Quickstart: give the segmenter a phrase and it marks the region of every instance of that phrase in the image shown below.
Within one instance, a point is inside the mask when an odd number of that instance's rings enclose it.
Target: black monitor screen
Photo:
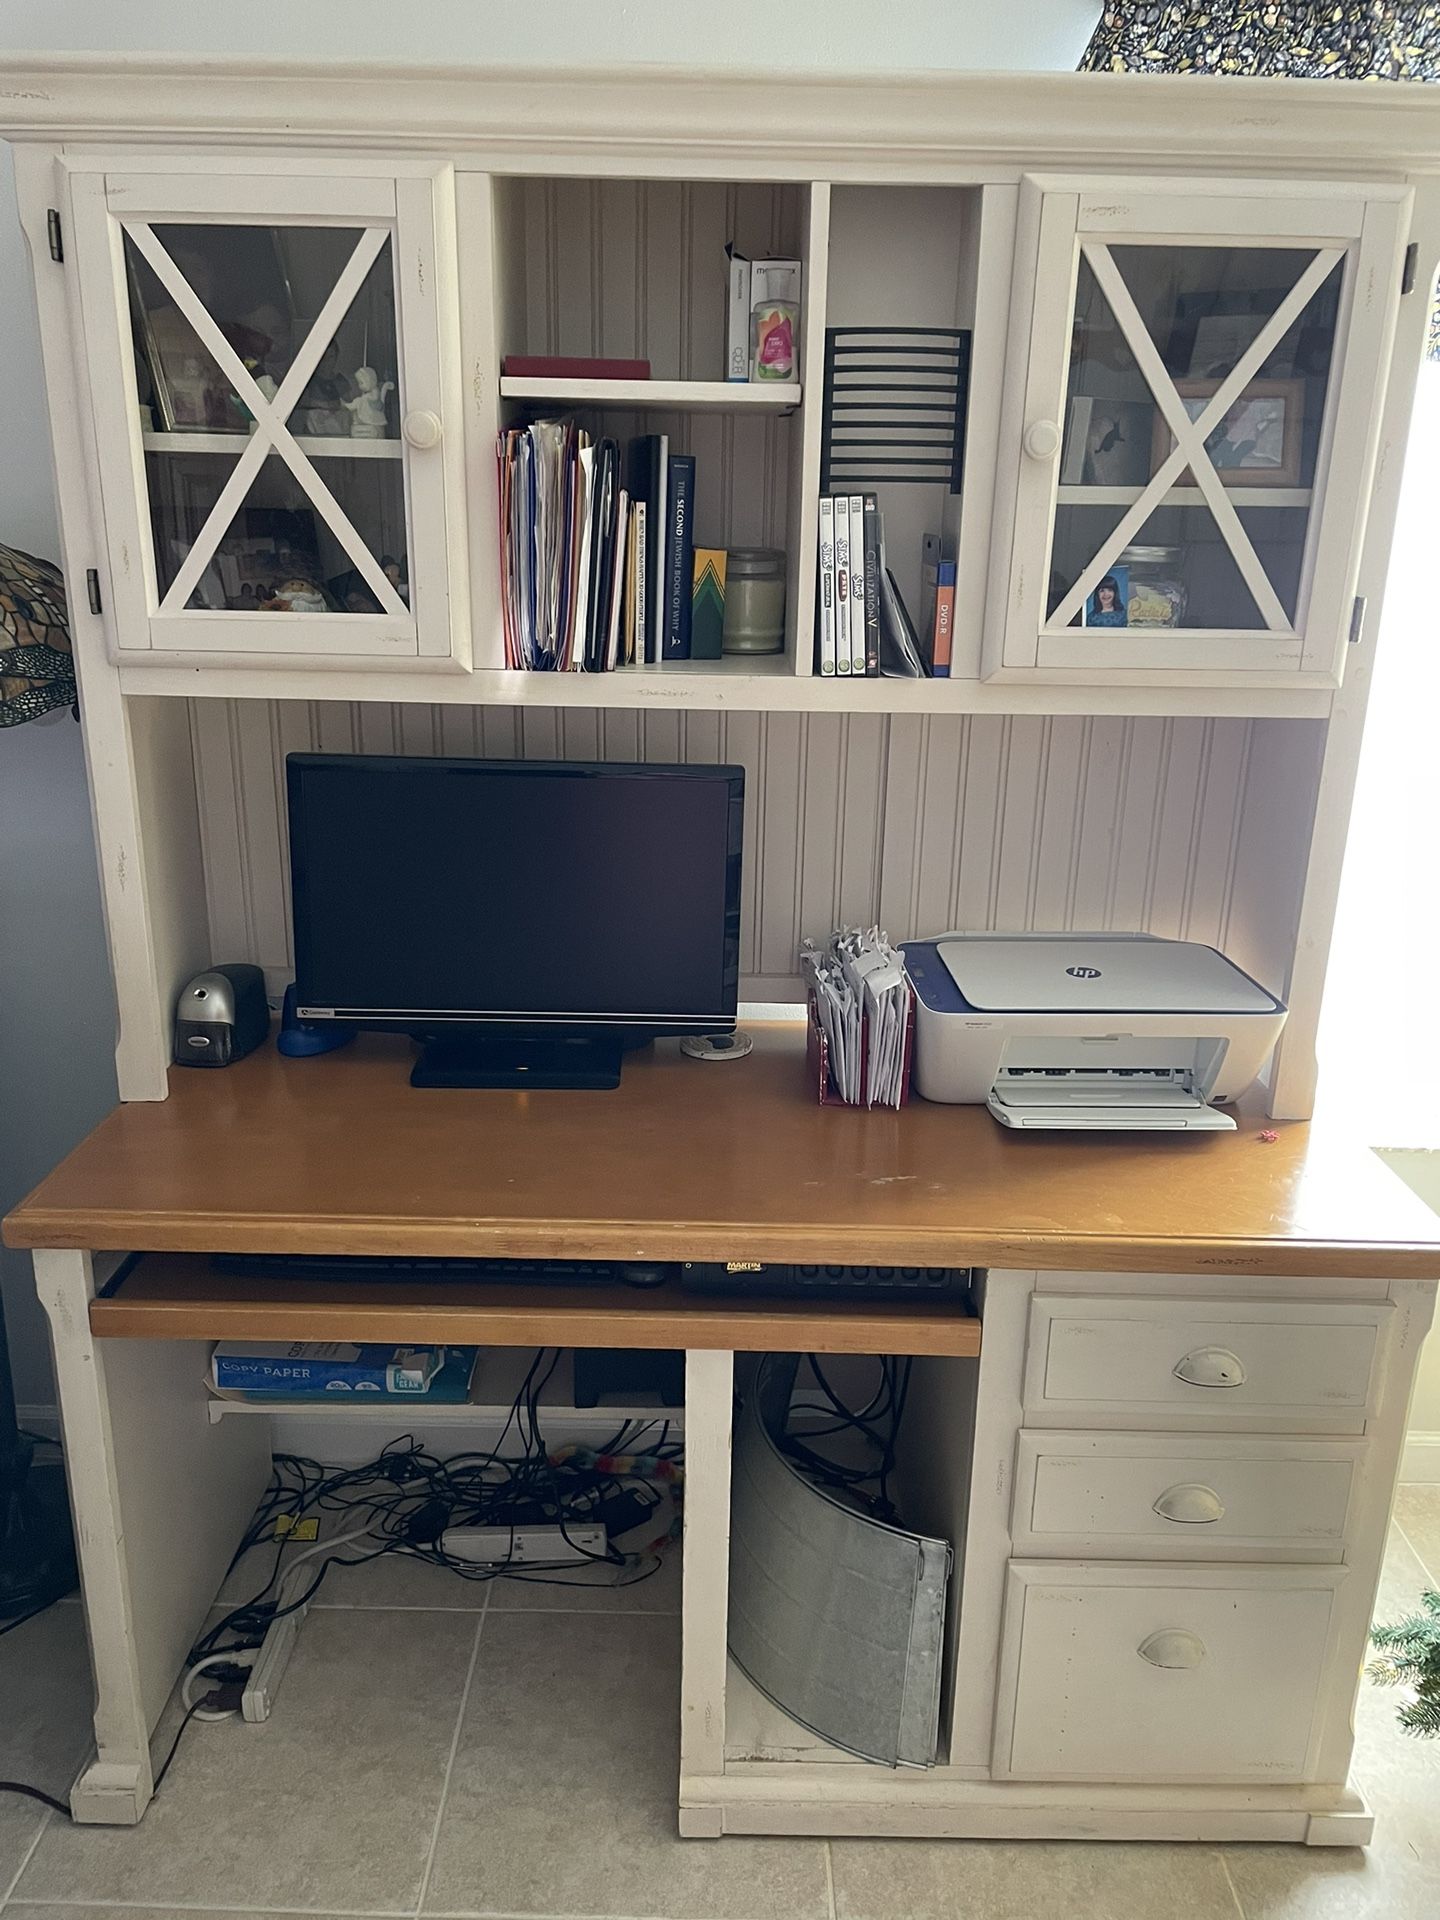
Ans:
[[[743,769],[733,767],[513,762],[292,754],[287,763],[298,1010],[422,1026],[428,1018],[627,1023],[677,1029],[734,1020],[737,1003]]]

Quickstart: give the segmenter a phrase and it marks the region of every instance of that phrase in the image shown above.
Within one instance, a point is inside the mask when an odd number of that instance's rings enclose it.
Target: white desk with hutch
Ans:
[[[1364,1841],[1371,1817],[1348,1782],[1352,1711],[1415,1363],[1440,1275],[1434,1220],[1356,1146],[1309,1135],[1314,1039],[1414,384],[1440,242],[1440,97],[1417,87],[1051,76],[853,80],[486,74],[77,57],[13,62],[4,98],[40,306],[79,678],[118,1004],[121,1109],[9,1221],[12,1242],[32,1246],[55,1349],[97,1678],[96,1755],[74,1789],[79,1818],[133,1822],[152,1793],[151,1733],[266,1470],[265,1420],[207,1420],[196,1357],[219,1334],[434,1331],[506,1344],[679,1344],[690,1354],[681,1830]],[[291,748],[744,762],[748,774],[743,996],[793,994],[797,937],[847,918],[909,936],[948,927],[1143,929],[1213,942],[1290,1003],[1290,1022],[1267,1077],[1225,1140],[1006,1140],[982,1112],[918,1106],[897,1117],[809,1109],[783,1035],[714,1087],[663,1050],[610,1096],[451,1095],[444,1125],[383,1042],[313,1063],[261,1055],[221,1075],[166,1075],[176,988],[212,959],[257,960],[277,992],[290,974],[281,770]],[[910,1493],[958,1547],[939,1768],[900,1776],[848,1760],[759,1703],[724,1658],[731,1350],[828,1346],[926,1355]],[[782,655],[589,676],[505,672],[496,581],[495,432],[538,398],[696,453],[700,542],[786,550],[789,630]],[[893,566],[917,606],[920,533],[943,529],[959,558],[954,672],[948,682],[828,681],[811,672],[825,330],[828,326],[965,327],[973,338],[963,489],[881,488]],[[685,1302],[294,1295],[221,1287],[193,1254],[299,1248],[943,1261],[989,1268],[972,1319],[779,1313],[726,1321]],[[803,258],[805,297],[799,391],[720,383],[723,242]],[[309,532],[364,610],[318,613],[220,605],[250,549]],[[1163,547],[1187,584],[1186,625],[1141,634],[1071,624],[1086,594],[1133,547]],[[652,1180],[557,1192],[542,1170],[605,1136],[579,1098],[688,1148]],[[363,357],[399,384],[399,413],[375,440],[326,431],[326,367]],[[516,351],[648,356],[647,388],[507,382],[501,358]],[[1215,452],[1215,431],[1241,398],[1281,403],[1291,426],[1265,474]],[[1067,463],[1076,399],[1108,407],[1138,466]],[[1212,1345],[1243,1363],[1238,1393],[1197,1392],[1174,1367]],[[1193,374],[1204,315],[1228,321],[1230,374]],[[283,336],[268,394],[244,366],[252,339]],[[1163,1628],[1194,1657],[1158,1667],[1141,1649]],[[1164,1510],[1175,1489],[1210,1500],[1199,1527]],[[1085,1697],[1069,1719],[1050,1710],[1067,1673]],[[182,1499],[205,1520],[180,1538],[164,1517]],[[490,1171],[501,1142],[520,1156],[515,1181]],[[127,1252],[154,1255],[102,1297]]]

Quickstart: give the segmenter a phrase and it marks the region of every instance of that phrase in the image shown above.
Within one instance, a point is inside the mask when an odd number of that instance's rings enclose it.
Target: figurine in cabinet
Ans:
[[[272,404],[278,392],[278,383],[270,373],[258,367],[256,363],[247,361],[246,365],[263,397]],[[256,430],[257,420],[250,407],[232,390],[229,397],[246,421],[247,431],[252,433]]]
[[[169,379],[169,394],[172,416],[176,429],[205,428],[211,424],[211,382],[199,358],[194,355],[185,355]]]
[[[403,604],[408,607],[410,603],[408,580],[401,563],[393,556],[387,553],[382,556],[381,565],[383,572]]]
[[[342,403],[351,415],[353,437],[371,439],[387,437],[386,399],[395,389],[395,381],[387,380],[382,385],[376,372],[371,367],[361,366],[354,375],[355,394]]]
[[[338,344],[332,341],[325,351],[319,368],[306,385],[299,404],[300,415],[306,434],[317,437],[350,437],[351,418],[344,405],[351,391],[349,382],[338,370]]]
[[[311,582],[301,578],[291,578],[283,581],[267,604],[267,610],[301,613],[324,613],[329,611],[329,604],[322,590]]]

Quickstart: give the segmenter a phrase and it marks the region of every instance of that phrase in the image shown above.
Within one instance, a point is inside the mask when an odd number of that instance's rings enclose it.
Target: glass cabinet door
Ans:
[[[1017,619],[1013,591],[1005,638],[1005,665],[1126,672],[1188,668],[1218,675],[1333,670],[1342,603],[1357,547],[1364,502],[1353,483],[1373,459],[1374,407],[1361,407],[1385,372],[1383,311],[1357,316],[1352,293],[1369,210],[1362,196],[1324,206],[1220,197],[1218,208],[1191,182],[1179,206],[1171,195],[1087,207],[1086,195],[1046,193],[1025,412],[1012,588],[1024,567],[1027,603]],[[1394,200],[1382,206],[1369,242],[1376,253],[1398,245]],[[1326,552],[1322,526],[1333,527],[1340,552]]]
[[[400,221],[395,182],[223,180],[200,182],[106,177],[104,234],[91,231],[88,318],[105,301],[113,305],[120,374],[107,398],[121,403],[112,437],[128,441],[137,545],[146,562],[122,611],[121,646],[275,654],[399,655],[448,650],[447,621],[421,626],[446,608],[443,469],[433,294],[419,313],[400,282]],[[115,492],[118,472],[102,460],[102,484]],[[283,218],[266,213],[266,201],[276,195],[287,204]]]

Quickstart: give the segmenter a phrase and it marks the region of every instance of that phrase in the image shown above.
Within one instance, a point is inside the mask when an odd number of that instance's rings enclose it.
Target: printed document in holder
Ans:
[[[908,1095],[913,1054],[914,996],[900,954],[880,930],[838,929],[823,950],[807,939],[799,956],[809,995],[809,1067],[822,1105],[836,1098],[841,1104],[900,1107]]]

